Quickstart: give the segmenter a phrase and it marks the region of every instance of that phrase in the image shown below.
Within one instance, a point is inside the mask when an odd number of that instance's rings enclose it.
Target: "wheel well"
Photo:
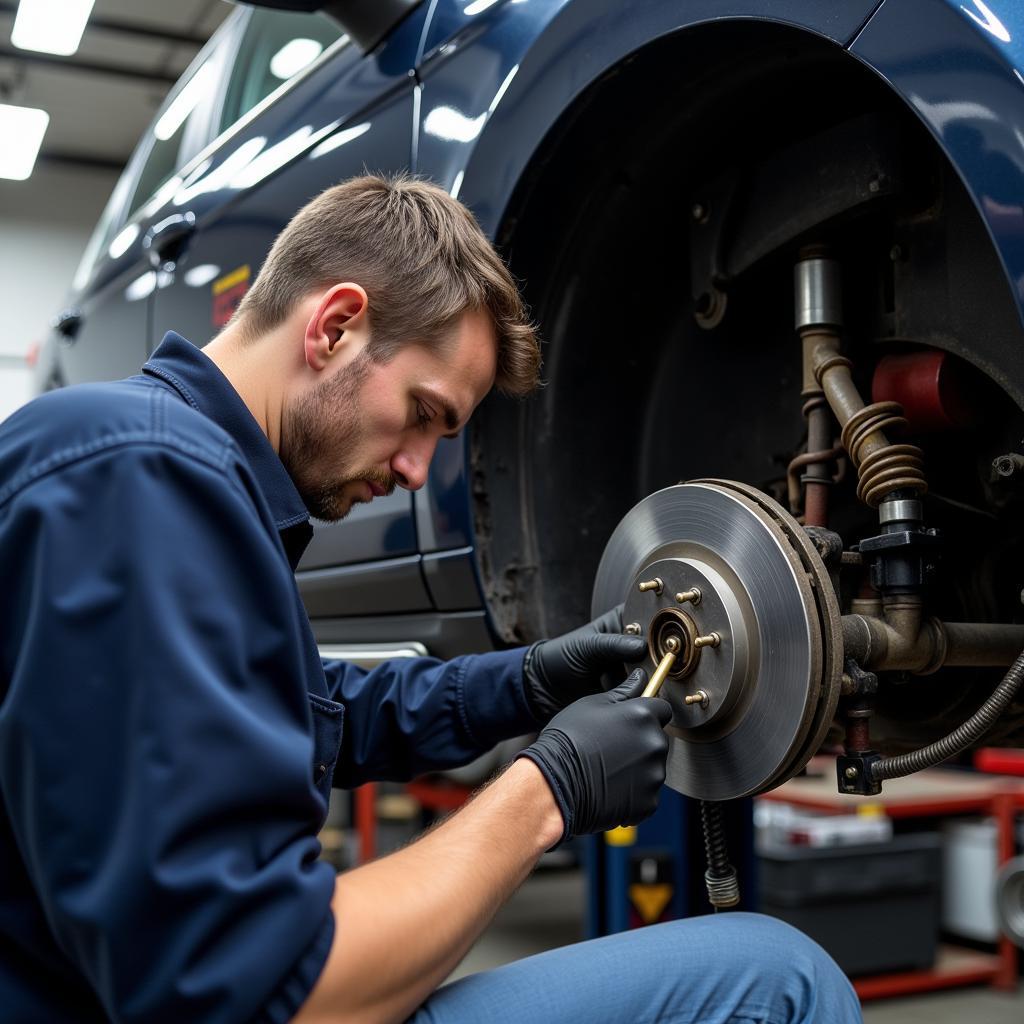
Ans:
[[[606,541],[618,520],[641,496],[680,480],[706,476],[735,478],[771,491],[801,438],[799,347],[792,328],[792,259],[800,242],[832,240],[844,248],[849,337],[866,347],[899,337],[925,340],[973,361],[999,380],[999,373],[952,330],[943,231],[955,226],[959,256],[991,322],[984,329],[1004,347],[1021,344],[1019,322],[990,242],[966,194],[929,135],[875,75],[834,43],[792,28],[752,21],[711,23],[653,43],[595,83],[552,130],[517,190],[497,238],[542,329],[546,387],[528,403],[490,398],[480,409],[471,441],[478,550],[489,606],[500,636],[524,641],[576,625],[589,614],[591,584]],[[899,194],[820,224],[815,235],[788,239],[730,280],[728,314],[715,330],[703,330],[695,323],[691,267],[694,197],[706,183],[733,167],[747,173],[790,146],[811,144],[821,132],[869,114],[883,115],[893,125],[906,185]],[[900,244],[921,258],[892,260]],[[774,193],[762,197],[759,212],[777,201]]]

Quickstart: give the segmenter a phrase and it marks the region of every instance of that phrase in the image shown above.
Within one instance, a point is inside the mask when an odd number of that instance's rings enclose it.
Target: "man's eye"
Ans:
[[[417,413],[417,426],[421,429],[425,429],[433,417],[429,410],[421,403],[418,402],[416,407]]]

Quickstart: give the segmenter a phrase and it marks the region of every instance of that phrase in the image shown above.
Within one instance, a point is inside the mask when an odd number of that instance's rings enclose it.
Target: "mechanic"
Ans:
[[[657,926],[544,954],[437,989],[545,850],[573,837],[639,821],[652,812],[665,774],[667,701],[641,698],[643,671],[605,693],[600,674],[644,655],[641,639],[619,635],[614,615],[533,647],[453,659],[393,660],[370,671],[320,657],[292,575],[311,534],[310,515],[329,521],[395,487],[422,487],[437,441],[458,432],[492,385],[519,396],[534,387],[540,356],[514,282],[468,211],[436,186],[412,179],[365,177],[331,188],[307,205],[281,234],[232,322],[201,351],[171,332],[136,378],[51,392],[30,403],[0,426],[0,563],[3,567],[0,701],[0,1004],[5,1022],[451,1021],[856,1021],[861,1017],[850,985],[822,949],[779,921],[740,913]],[[340,875],[316,858],[330,790],[464,764],[503,739],[540,729],[537,740],[459,812],[399,852]],[[608,326],[628,338],[628,307],[609,295]]]

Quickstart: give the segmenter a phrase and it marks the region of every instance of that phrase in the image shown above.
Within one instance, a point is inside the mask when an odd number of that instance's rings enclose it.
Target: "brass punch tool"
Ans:
[[[656,697],[675,662],[680,648],[679,640],[674,637],[669,637],[664,644],[666,652],[657,666],[642,694],[643,697]]]

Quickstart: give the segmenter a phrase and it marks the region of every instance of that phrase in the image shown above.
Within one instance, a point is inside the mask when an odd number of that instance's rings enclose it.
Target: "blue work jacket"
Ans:
[[[333,937],[333,870],[317,857],[330,788],[463,764],[501,740],[536,728],[522,688],[522,649],[453,659],[393,660],[371,671],[321,659],[292,574],[312,532],[308,514],[283,465],[237,393],[207,355],[170,333],[138,376],[114,383],[83,385],[40,396],[0,426],[0,1018],[5,1024],[73,1021],[182,1022],[287,1021],[302,1004],[323,968]]]

